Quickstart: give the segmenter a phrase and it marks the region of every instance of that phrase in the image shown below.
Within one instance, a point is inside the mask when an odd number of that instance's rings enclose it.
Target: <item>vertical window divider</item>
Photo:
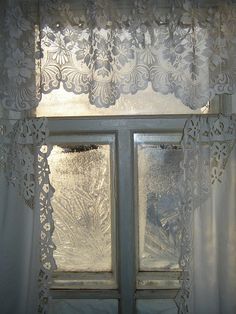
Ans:
[[[135,245],[134,218],[133,183],[133,168],[132,164],[133,156],[133,139],[130,130],[126,130],[120,129],[118,133],[118,187],[119,203],[118,207],[119,239],[119,245],[118,249],[119,259],[119,277],[120,295],[119,314],[135,314],[135,290],[136,282]]]

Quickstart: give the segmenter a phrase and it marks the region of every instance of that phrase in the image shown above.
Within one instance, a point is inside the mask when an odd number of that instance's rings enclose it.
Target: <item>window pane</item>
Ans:
[[[137,300],[137,314],[159,314],[163,313],[168,314],[176,314],[178,313],[176,305],[174,301],[172,300],[165,299],[163,299],[158,300]]]
[[[111,271],[112,267],[111,238],[111,189],[110,166],[110,159],[111,149],[110,145],[72,145],[66,145],[54,146],[50,156],[49,161],[51,172],[51,181],[55,191],[52,201],[54,212],[53,216],[55,223],[55,230],[53,236],[53,240],[57,247],[54,255],[57,265],[59,271],[79,271],[94,272]]]
[[[157,137],[155,142],[155,136],[152,136],[152,143],[148,143],[148,137],[142,141],[137,144],[137,164],[138,196],[139,226],[139,270],[144,271],[169,270],[179,269],[178,261],[179,259],[180,237],[180,231],[178,221],[178,209],[179,203],[178,182],[181,175],[181,171],[179,163],[182,159],[182,151],[180,146],[171,144],[157,144]]]
[[[80,299],[78,300],[52,300],[49,313],[52,314],[105,314],[103,313],[110,314],[117,314],[118,312],[118,301],[116,300],[108,300],[84,299]]]

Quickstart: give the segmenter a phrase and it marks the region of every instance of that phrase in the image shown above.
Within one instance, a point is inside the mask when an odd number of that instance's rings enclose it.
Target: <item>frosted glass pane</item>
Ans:
[[[108,108],[98,108],[95,106],[90,104],[89,99],[87,94],[77,95],[73,93],[65,91],[62,86],[58,89],[53,91],[48,94],[43,94],[42,99],[36,110],[36,116],[88,116],[119,115],[126,115],[159,114],[185,114],[208,113],[208,105],[201,109],[193,110],[186,106],[172,94],[165,95],[153,91],[150,82],[148,88],[142,91],[138,91],[136,94],[128,95],[123,94],[117,101],[115,105]]]
[[[161,300],[137,300],[136,306],[137,308],[137,314],[176,314],[178,313],[176,305],[174,301],[166,299],[167,300],[163,300],[159,299]]]
[[[55,191],[52,202],[54,210],[53,216],[55,223],[55,230],[53,236],[53,240],[57,248],[54,255],[57,265],[59,271],[111,271],[112,258],[111,253],[111,210],[110,145],[70,145],[68,146],[54,146],[51,154],[49,158],[49,162],[51,171],[51,181]]]
[[[53,300],[51,301],[49,314],[105,314],[103,313],[110,314],[118,314],[118,301],[116,300],[105,300],[107,299],[102,300],[86,299],[87,300],[81,299],[79,300]]]
[[[181,173],[179,163],[182,159],[182,151],[179,146],[169,145],[146,144],[137,144],[138,187],[139,226],[139,266],[141,271],[148,271],[178,269],[178,265],[180,245],[180,231],[178,221],[178,213],[179,195],[177,187]]]

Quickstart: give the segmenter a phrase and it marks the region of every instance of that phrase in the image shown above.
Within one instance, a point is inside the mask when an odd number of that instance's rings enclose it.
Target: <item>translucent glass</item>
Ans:
[[[137,310],[137,314],[176,314],[178,313],[176,305],[174,301],[175,300],[164,299],[160,299],[158,300],[137,300],[136,304]]]
[[[54,146],[50,156],[49,161],[51,172],[51,181],[55,191],[52,201],[54,212],[53,216],[55,223],[55,230],[53,236],[53,240],[57,247],[54,256],[59,271],[84,271],[88,272],[103,271],[111,271],[112,265],[111,240],[111,193],[110,162],[110,145],[65,145],[63,146]]]
[[[110,314],[118,314],[118,301],[116,300],[110,300],[102,299],[104,300],[88,299],[71,300],[67,299],[65,300],[61,299],[63,300],[52,300],[50,306],[49,314],[105,314],[103,313]]]
[[[63,87],[53,91],[48,94],[43,94],[42,99],[36,110],[36,116],[92,116],[115,115],[141,115],[150,114],[148,115],[157,114],[185,114],[204,113],[208,113],[208,104],[207,106],[197,110],[193,110],[184,105],[183,103],[172,94],[166,95],[153,91],[152,87],[150,85],[147,89],[140,91],[133,95],[122,95],[117,101],[115,105],[108,108],[99,108],[89,103],[88,94],[77,95],[71,92],[65,91]]]
[[[182,159],[183,154],[181,149],[178,145],[152,144],[139,143],[137,146],[137,169],[138,191],[139,227],[139,267],[141,271],[169,270],[180,269],[178,264],[180,248],[180,229],[178,221],[179,217],[178,212],[179,201],[178,184],[181,175],[181,171],[179,163]]]

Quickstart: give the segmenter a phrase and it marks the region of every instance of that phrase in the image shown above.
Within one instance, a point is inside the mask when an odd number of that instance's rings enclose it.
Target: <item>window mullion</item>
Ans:
[[[135,277],[136,273],[135,260],[135,240],[134,223],[133,178],[132,156],[133,146],[133,142],[130,131],[126,130],[120,130],[118,133],[118,187],[119,203],[118,214],[119,236],[119,243],[118,247],[119,255],[119,273],[120,295],[120,308],[119,313],[124,314],[135,314]]]

